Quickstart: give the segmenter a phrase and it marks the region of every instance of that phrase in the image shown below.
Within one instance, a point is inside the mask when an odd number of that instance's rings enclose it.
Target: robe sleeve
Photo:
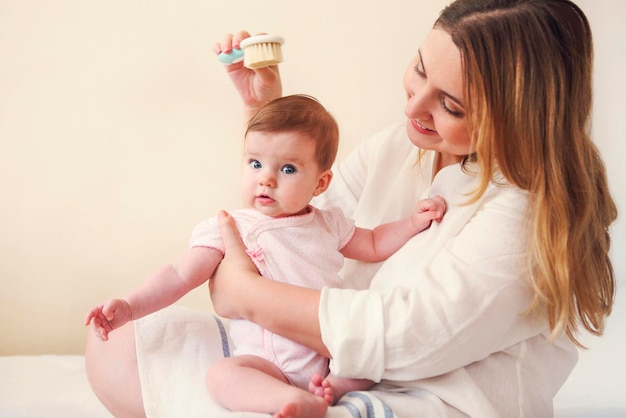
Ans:
[[[527,196],[518,190],[505,187],[493,187],[474,205],[459,206],[456,213],[447,213],[442,223],[417,236],[384,263],[367,290],[334,289],[323,288],[319,313],[322,338],[332,355],[331,370],[340,376],[365,378],[376,381],[383,379],[402,381],[422,379],[443,374],[472,363],[547,329],[546,320],[541,316],[523,314],[532,300],[533,293],[528,278],[524,218]]]

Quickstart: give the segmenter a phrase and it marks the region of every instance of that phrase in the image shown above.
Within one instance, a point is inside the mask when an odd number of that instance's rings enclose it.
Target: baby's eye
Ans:
[[[296,172],[297,171],[295,167],[292,165],[286,165],[282,167],[281,171],[286,174],[292,174]]]
[[[254,169],[260,169],[262,166],[262,164],[257,160],[250,160],[249,165]]]

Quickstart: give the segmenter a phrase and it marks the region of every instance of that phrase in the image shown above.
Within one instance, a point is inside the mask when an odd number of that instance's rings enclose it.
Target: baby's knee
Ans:
[[[206,376],[206,384],[209,391],[214,396],[221,388],[223,386],[224,378],[230,376],[236,366],[235,361],[236,357],[230,357],[226,358],[223,358],[216,361],[209,366]]]
[[[208,381],[211,377],[215,377],[219,378],[219,376],[223,374],[228,365],[227,361],[225,360],[229,360],[227,358],[223,358],[216,361],[212,363],[209,367],[207,371],[207,379]]]

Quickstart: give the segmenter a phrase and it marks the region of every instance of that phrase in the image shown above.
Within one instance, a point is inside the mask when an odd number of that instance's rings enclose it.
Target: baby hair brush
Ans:
[[[282,60],[282,54],[281,47],[284,42],[282,37],[274,35],[259,35],[244,39],[240,45],[242,49],[234,49],[228,54],[221,53],[218,57],[219,61],[227,65],[233,64],[239,62],[243,59],[244,66],[252,69],[261,68],[280,63]]]

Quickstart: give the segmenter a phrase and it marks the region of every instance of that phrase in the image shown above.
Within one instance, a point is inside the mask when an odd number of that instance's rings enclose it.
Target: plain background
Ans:
[[[446,1],[359,2],[326,0],[315,2],[259,1],[223,2],[185,0],[119,1],[47,0],[0,1],[0,354],[81,353],[86,330],[82,323],[87,309],[113,296],[121,296],[140,283],[146,275],[186,252],[191,229],[198,222],[220,210],[240,207],[239,180],[242,128],[241,102],[211,48],[226,33],[242,29],[279,34],[286,39],[282,69],[285,94],[308,93],[320,99],[341,123],[341,152],[344,156],[357,142],[392,123],[403,120],[404,95],[401,76]],[[203,285],[180,303],[202,309],[211,310],[209,294]]]
[[[210,47],[226,33],[246,28],[253,33],[264,31],[285,36],[283,72],[284,94],[307,93],[319,98],[338,119],[341,129],[340,159],[361,140],[392,123],[403,121],[404,94],[401,84],[403,72],[447,0],[400,1],[324,0],[309,2],[271,0],[228,2],[157,0],[150,1],[0,0],[0,354],[81,354],[86,330],[82,323],[86,309],[111,297],[121,296],[141,282],[147,274],[185,252],[192,227],[201,219],[215,215],[219,209],[239,208],[239,179],[242,125],[239,99]],[[592,22],[596,44],[594,138],[605,159],[612,189],[621,211],[626,210],[626,127],[626,88],[623,76],[626,65],[626,3],[621,0],[578,0]],[[616,382],[619,367],[600,369],[593,362],[609,355],[626,356],[618,331],[626,325],[626,302],[623,295],[626,270],[626,225],[622,215],[612,229],[613,257],[619,282],[617,304],[603,339],[588,339],[590,347],[579,367],[610,374],[607,383]],[[210,300],[204,285],[181,300],[181,304],[211,311]]]

